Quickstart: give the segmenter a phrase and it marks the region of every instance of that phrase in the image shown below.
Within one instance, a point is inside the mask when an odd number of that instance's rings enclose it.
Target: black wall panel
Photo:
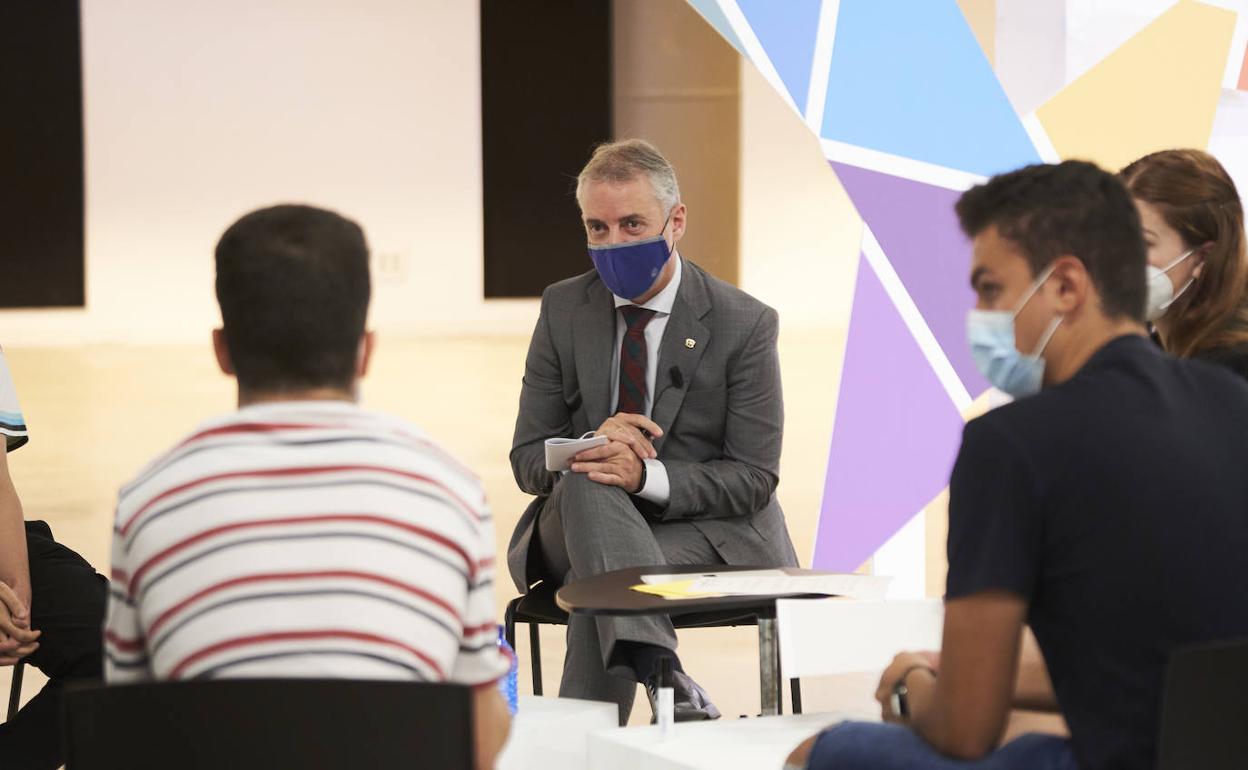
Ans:
[[[79,7],[77,0],[0,1],[0,308],[84,306],[84,200],[83,113]]]
[[[611,33],[611,0],[481,0],[482,94],[484,201],[484,291],[486,297],[538,297],[545,286],[591,268],[573,192],[575,178],[595,144],[612,138]]]

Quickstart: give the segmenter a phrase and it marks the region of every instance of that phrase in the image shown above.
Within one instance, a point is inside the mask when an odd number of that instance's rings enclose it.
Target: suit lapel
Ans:
[[[607,419],[610,406],[610,377],[615,336],[616,313],[610,293],[600,281],[594,281],[587,290],[585,302],[576,309],[572,333],[575,365],[584,406],[590,429],[595,429]]]
[[[655,388],[656,392],[651,413],[653,419],[667,435],[680,409],[701,358],[710,342],[711,332],[701,321],[711,308],[703,274],[686,260],[683,266],[681,283],[660,346]],[[679,379],[673,376],[673,368],[680,371]]]

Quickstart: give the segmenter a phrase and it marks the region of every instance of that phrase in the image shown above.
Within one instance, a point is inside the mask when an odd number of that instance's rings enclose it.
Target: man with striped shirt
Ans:
[[[225,233],[216,249],[217,290],[224,326],[214,332],[215,353],[223,371],[238,378],[239,411],[207,422],[148,466],[121,491],[113,540],[113,581],[105,636],[107,680],[116,682],[274,676],[447,681],[477,686],[478,761],[488,767],[506,735],[507,714],[494,683],[509,665],[498,649],[493,590],[493,526],[479,480],[412,425],[356,406],[357,381],[367,369],[374,340],[365,323],[370,291],[367,248],[360,228],[336,214],[304,206],[279,206],[247,214]]]

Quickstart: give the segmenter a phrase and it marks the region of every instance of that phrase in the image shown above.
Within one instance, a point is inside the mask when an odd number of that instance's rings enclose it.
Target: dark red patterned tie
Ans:
[[[617,412],[644,414],[647,394],[646,370],[647,366],[647,348],[644,333],[645,328],[655,314],[655,311],[631,305],[619,307],[627,326],[621,346],[620,355],[618,399]]]

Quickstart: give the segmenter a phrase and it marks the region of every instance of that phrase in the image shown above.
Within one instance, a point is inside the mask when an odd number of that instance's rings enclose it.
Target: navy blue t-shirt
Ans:
[[[956,598],[991,589],[1007,590],[1029,601],[1028,620],[1041,647],[1081,765],[1091,770],[1154,769],[1164,674],[1170,652],[1193,643],[1248,635],[1248,572],[1242,560],[1248,546],[1248,383],[1219,366],[1170,358],[1142,336],[1122,336],[1107,343],[1067,382],[998,409],[968,423],[951,480],[947,598]]]

